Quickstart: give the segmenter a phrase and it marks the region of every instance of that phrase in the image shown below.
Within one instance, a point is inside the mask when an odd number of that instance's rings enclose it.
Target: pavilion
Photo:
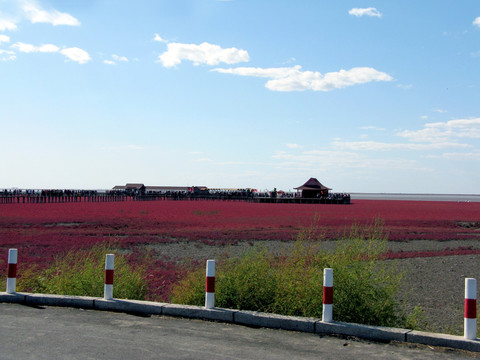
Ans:
[[[332,189],[327,187],[320,183],[317,179],[312,177],[305,183],[301,186],[294,188],[298,191],[302,192],[301,198],[314,198],[327,197],[328,195],[328,191]]]

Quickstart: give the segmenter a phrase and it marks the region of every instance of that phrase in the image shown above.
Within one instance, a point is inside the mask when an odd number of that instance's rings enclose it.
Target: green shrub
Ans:
[[[216,306],[220,307],[269,312],[287,315],[303,316],[320,318],[322,314],[323,288],[323,269],[329,267],[334,269],[334,320],[385,326],[403,326],[406,321],[395,295],[402,279],[402,275],[378,261],[380,255],[385,252],[387,239],[381,222],[376,222],[370,226],[362,228],[355,226],[342,239],[335,242],[334,249],[328,252],[321,248],[318,230],[310,228],[300,233],[292,250],[277,256],[268,253],[266,248],[255,248],[241,258],[221,260],[217,265],[216,280]],[[205,269],[199,269],[178,283],[173,292],[172,300],[177,303],[197,305],[204,305],[205,279]]]
[[[27,291],[41,293],[84,296],[103,297],[104,293],[104,282],[105,254],[116,252],[110,245],[97,245],[87,250],[71,251],[55,259],[54,263],[48,268],[41,270],[35,267],[26,269],[18,283],[18,291]],[[116,298],[145,300],[147,289],[145,278],[145,266],[141,265],[134,269],[129,265],[125,256],[115,255],[115,266],[113,295]]]

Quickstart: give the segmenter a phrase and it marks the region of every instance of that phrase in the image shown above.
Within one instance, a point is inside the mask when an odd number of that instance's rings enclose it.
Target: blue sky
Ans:
[[[314,176],[337,192],[480,193],[480,1],[309,1],[199,0],[195,1],[51,0],[0,0],[0,153],[2,157],[0,188],[107,188],[133,181],[153,185],[205,185],[211,187],[246,187],[290,190]]]

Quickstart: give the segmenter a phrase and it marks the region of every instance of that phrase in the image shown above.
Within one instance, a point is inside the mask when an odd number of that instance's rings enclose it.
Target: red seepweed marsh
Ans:
[[[132,266],[143,261],[147,250],[152,262],[148,267],[147,283],[148,287],[147,298],[157,300],[169,300],[173,284],[183,277],[187,270],[203,265],[202,249],[217,249],[216,254],[240,244],[262,242],[266,244],[273,242],[288,244],[294,242],[300,231],[313,226],[323,240],[338,240],[354,225],[361,227],[370,225],[376,220],[381,220],[390,243],[396,246],[385,254],[385,258],[407,258],[478,254],[480,246],[475,246],[480,240],[480,203],[452,202],[356,200],[350,205],[267,204],[232,201],[165,201],[96,203],[28,204],[11,204],[0,206],[0,247],[5,255],[0,257],[0,275],[5,276],[7,250],[14,247],[19,250],[19,278],[23,269],[36,264],[41,269],[52,263],[53,259],[73,249],[87,249],[96,244],[113,243],[122,254],[126,255]],[[440,244],[433,249],[412,249],[409,244],[419,241]],[[171,252],[162,252],[169,246],[176,249],[183,248],[180,258]],[[456,247],[451,246],[452,241],[456,241]]]

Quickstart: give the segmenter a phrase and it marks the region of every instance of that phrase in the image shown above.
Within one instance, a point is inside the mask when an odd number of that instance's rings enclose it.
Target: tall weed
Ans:
[[[280,314],[313,317],[321,317],[323,296],[323,269],[329,267],[334,269],[334,320],[385,326],[403,326],[407,319],[395,297],[402,279],[402,274],[398,274],[393,268],[389,268],[377,261],[385,251],[387,238],[381,221],[376,221],[372,225],[365,227],[354,226],[339,240],[335,242],[334,250],[326,251],[321,245],[322,239],[317,236],[322,233],[312,226],[299,233],[296,242],[290,252],[285,251],[277,257],[269,253],[265,248],[255,248],[240,259],[222,259],[217,266],[216,287],[216,306],[221,307],[248,310],[272,312]],[[176,303],[202,305],[204,301],[204,269],[200,269],[196,272],[190,274],[174,288],[172,299]]]
[[[18,283],[18,291],[27,291],[39,293],[85,296],[103,297],[104,287],[104,279],[105,257],[106,253],[115,253],[115,249],[109,245],[96,245],[87,250],[70,251],[63,255],[57,257],[52,265],[42,270],[36,267],[32,267],[23,271]],[[114,297],[128,299],[145,299],[147,288],[145,278],[146,265],[140,265],[132,269],[125,256],[115,255]]]

